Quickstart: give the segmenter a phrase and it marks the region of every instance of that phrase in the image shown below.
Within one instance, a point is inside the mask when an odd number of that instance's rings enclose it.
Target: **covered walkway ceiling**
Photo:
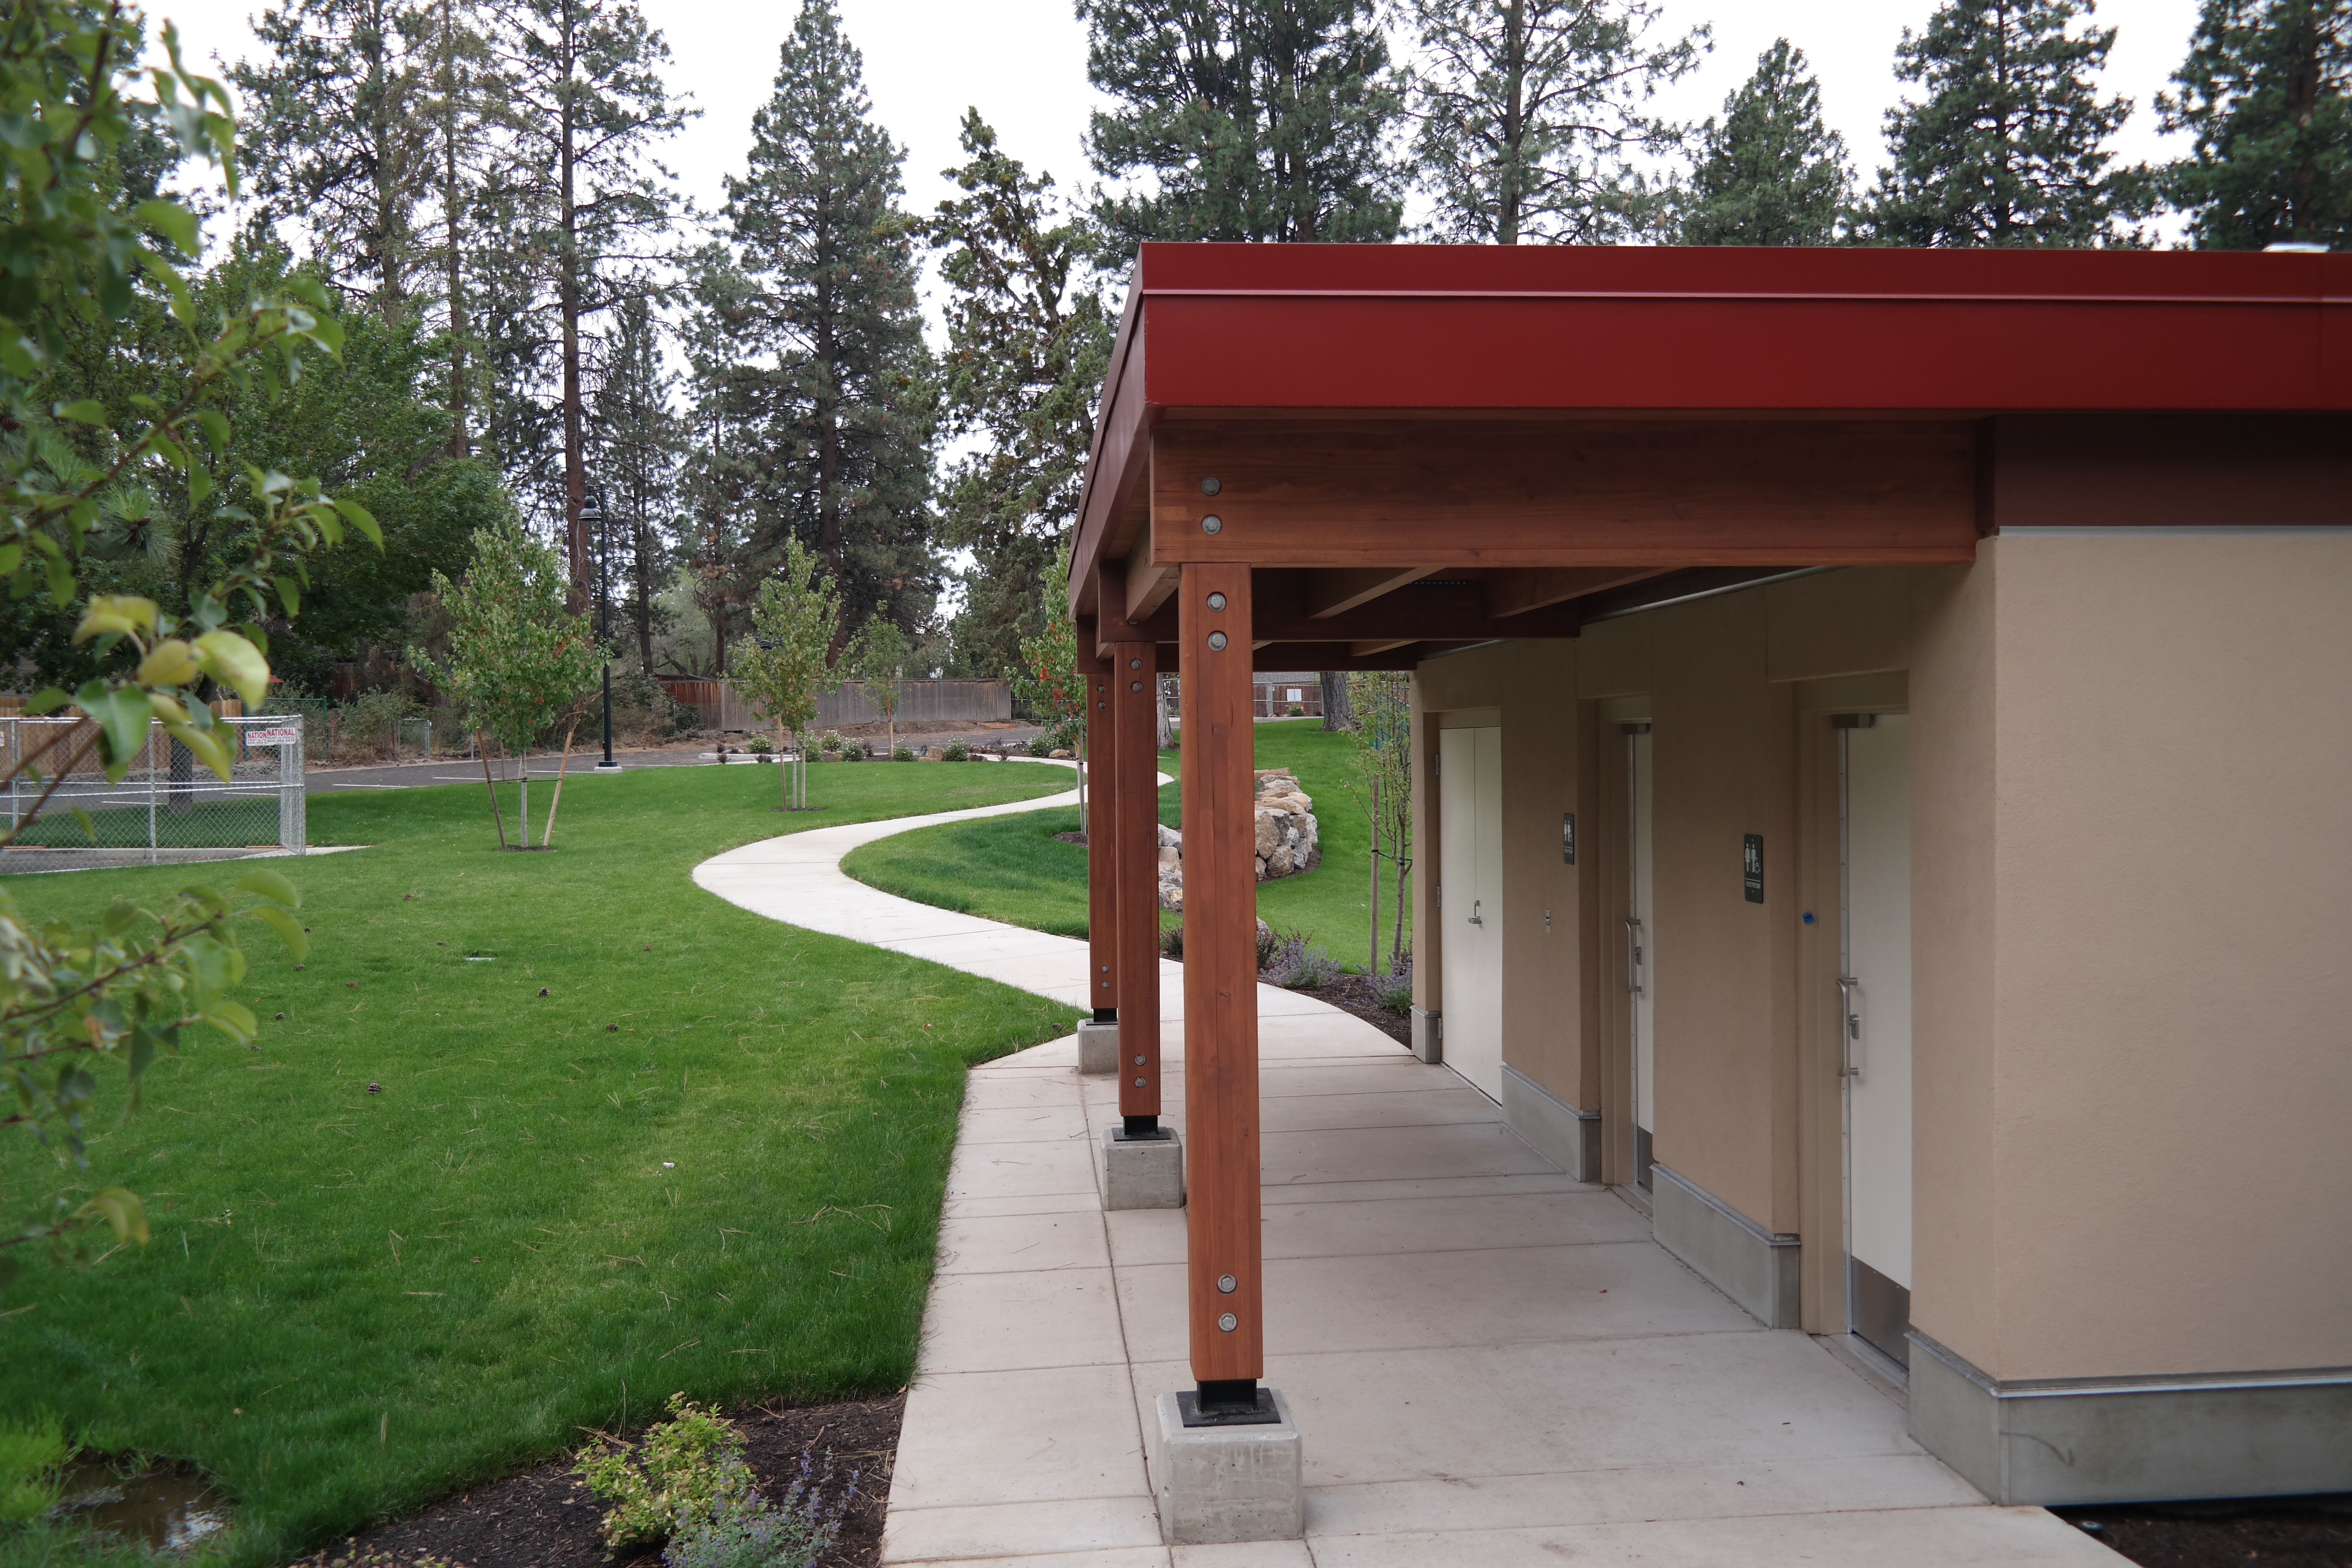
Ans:
[[[1186,245],[1142,248],[1100,411],[1074,552],[1071,605],[1098,643],[1175,641],[1171,593],[1186,563],[1251,567],[1259,668],[1405,667],[1449,644],[1573,635],[1587,618],[1813,567],[1969,562],[1991,519],[1990,479],[2003,415],[2130,410],[2231,412],[2352,409],[2352,255]]]

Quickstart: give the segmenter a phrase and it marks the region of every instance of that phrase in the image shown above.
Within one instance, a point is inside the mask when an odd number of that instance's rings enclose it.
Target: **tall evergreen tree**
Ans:
[[[1671,189],[1636,166],[1638,157],[1669,157],[1680,152],[1686,132],[1644,109],[1659,87],[1685,76],[1711,44],[1707,26],[1652,44],[1648,36],[1664,13],[1652,0],[1408,0],[1403,13],[1419,36],[1423,58],[1411,94],[1420,165],[1437,205],[1431,227],[1439,237],[1472,243],[1602,243],[1654,235],[1671,215]]]
[[[590,320],[641,289],[646,264],[666,259],[663,237],[678,207],[670,174],[654,157],[656,146],[682,125],[691,112],[671,96],[661,73],[670,59],[666,43],[632,0],[500,0],[494,14],[492,70],[499,80],[507,157],[499,183],[502,205],[484,212],[485,262],[520,299],[509,347],[532,351],[509,359],[509,374],[543,374],[551,350],[555,385],[537,394],[552,404],[562,454],[561,492],[554,508],[520,486],[527,508],[561,514],[575,606],[592,591],[590,548],[579,517],[588,484],[583,335]]]
[[[726,512],[747,523],[739,581],[757,579],[795,537],[822,560],[846,603],[880,604],[908,630],[929,619],[937,596],[938,564],[927,534],[931,438],[937,422],[935,374],[922,342],[908,220],[900,209],[902,152],[871,119],[859,54],[845,36],[832,0],[803,0],[768,103],[755,114],[747,175],[728,180],[729,246],[697,263],[697,318],[688,345],[701,387],[702,421],[719,440],[697,464],[698,507],[717,539]],[[705,563],[714,584],[725,576],[718,563]]]
[[[656,597],[669,583],[675,554],[669,523],[675,503],[681,430],[671,395],[674,378],[664,363],[659,317],[646,289],[634,294],[614,308],[601,350],[589,411],[590,458],[599,482],[604,517],[599,579],[637,647],[641,668],[652,668],[654,637],[664,628]]]
[[[1045,573],[1075,515],[1091,438],[1094,409],[1111,347],[1112,324],[1088,265],[1100,242],[1094,227],[1058,201],[1050,174],[1032,174],[1004,152],[976,110],[968,110],[961,137],[968,161],[947,173],[963,194],[940,205],[920,233],[941,251],[949,343],[941,372],[945,435],[981,442],[945,475],[939,539],[942,546],[972,551],[976,567],[961,576],[965,600],[953,632],[957,659],[976,673],[998,674],[1016,664],[1022,639],[1038,632],[1047,610],[1042,597]]]
[[[1680,242],[1686,245],[1821,246],[1832,244],[1851,195],[1853,183],[1843,139],[1822,121],[1818,81],[1810,74],[1805,55],[1782,37],[1760,56],[1756,73],[1725,102],[1723,121],[1709,119],[1699,132],[1699,151],[1681,218]]]
[[[2195,243],[2207,248],[2253,248],[2282,242],[2352,247],[2352,0],[2205,0],[2188,58],[2173,79],[2179,93],[2157,100],[2165,130],[2192,132],[2195,151],[2167,171],[2171,200],[2189,214]]]
[[[399,320],[420,284],[425,247],[418,215],[435,195],[433,127],[422,110],[431,89],[445,12],[413,0],[289,0],[258,17],[254,33],[268,52],[263,62],[241,62],[230,70],[257,122],[250,159],[255,193],[273,217],[291,219],[308,240],[312,260],[327,279],[365,299],[387,322]]]
[[[1107,179],[1139,182],[1101,198],[1096,214],[1106,234],[1106,259],[1130,258],[1146,239],[1382,242],[1394,238],[1402,219],[1402,174],[1384,145],[1402,107],[1373,0],[1076,0],[1089,32],[1088,79],[1118,107],[1093,111],[1087,142],[1095,169]]]
[[[2150,178],[2142,168],[2114,169],[2105,142],[2132,112],[2129,99],[2099,97],[2093,79],[2114,44],[2115,29],[2074,26],[2095,13],[2092,0],[1945,0],[1919,35],[1906,27],[1896,53],[1896,76],[1925,89],[1923,101],[1901,103],[1885,116],[1894,164],[1881,171],[1861,231],[1878,243],[1911,246],[2077,247],[2132,242],[2130,223],[2154,210]]]

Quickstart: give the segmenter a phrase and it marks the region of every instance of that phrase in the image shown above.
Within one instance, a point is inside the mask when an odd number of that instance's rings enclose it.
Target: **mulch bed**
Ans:
[[[372,1528],[290,1566],[294,1568],[389,1568],[431,1557],[466,1568],[601,1568],[619,1561],[656,1563],[659,1552],[614,1559],[599,1534],[603,1509],[574,1475],[571,1462],[555,1462],[508,1478],[471,1487],[414,1515]],[[826,1496],[836,1496],[855,1471],[858,1493],[824,1568],[870,1568],[878,1562],[885,1508],[903,1411],[904,1394],[870,1402],[793,1406],[782,1403],[748,1406],[727,1414],[745,1440],[746,1458],[764,1491],[778,1495],[798,1475],[803,1453],[814,1453],[821,1467],[831,1461]]]
[[[2142,1568],[2240,1568],[2251,1562],[2270,1568],[2352,1568],[2352,1497],[2056,1508],[2051,1510]]]

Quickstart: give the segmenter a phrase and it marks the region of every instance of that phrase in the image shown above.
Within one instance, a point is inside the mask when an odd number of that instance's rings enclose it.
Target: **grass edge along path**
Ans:
[[[552,854],[499,854],[479,786],[357,793],[311,802],[312,840],[375,847],[289,864],[314,946],[299,971],[275,943],[247,942],[252,971],[239,995],[265,1022],[251,1053],[207,1039],[147,1075],[142,1111],[121,1121],[118,1075],[91,1121],[101,1179],[122,1179],[147,1196],[154,1239],[82,1271],[28,1268],[1,1302],[0,1410],[58,1412],[86,1447],[188,1458],[215,1477],[236,1505],[226,1562],[261,1565],[655,1415],[672,1392],[728,1406],[759,1396],[819,1400],[896,1390],[909,1379],[967,1066],[1067,1032],[1075,1009],[924,961],[766,920],[695,887],[691,868],[714,853],[782,833],[1027,798],[1066,789],[1067,776],[1042,766],[817,764],[807,816],[774,814],[775,775],[763,768],[648,770],[573,781]],[[182,866],[8,879],[27,913],[151,894],[221,872]],[[64,1180],[26,1141],[5,1145],[0,1194],[12,1205]],[[28,1538],[0,1563],[42,1551]]]
[[[843,858],[843,872],[880,890],[920,903],[1081,940],[1088,931],[1086,848],[1054,837],[1080,830],[1079,814],[1074,805],[920,828],[861,846]],[[1313,871],[1258,884],[1257,913],[1279,931],[1302,932],[1353,972],[1365,973],[1370,953],[1368,858],[1370,837],[1364,796],[1352,776],[1349,735],[1322,730],[1320,719],[1262,721],[1255,727],[1255,767],[1290,767],[1314,803],[1323,858]],[[1388,955],[1396,910],[1393,878],[1383,865],[1381,955]],[[1181,826],[1178,784],[1171,783],[1160,790],[1160,820],[1171,826]],[[1158,769],[1172,777],[1179,773],[1179,754],[1160,752]],[[1408,887],[1406,951],[1410,952],[1410,890]]]

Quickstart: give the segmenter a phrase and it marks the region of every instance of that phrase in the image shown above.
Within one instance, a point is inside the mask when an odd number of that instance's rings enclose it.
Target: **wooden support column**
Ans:
[[[1095,672],[1081,674],[1088,688],[1086,738],[1088,795],[1084,827],[1087,836],[1089,906],[1089,1000],[1096,1023],[1115,1021],[1119,999],[1117,887],[1117,736],[1112,698],[1114,681],[1111,670],[1087,657],[1091,650],[1081,645],[1080,671],[1093,664]]]
[[[1110,712],[1115,734],[1116,776],[1097,778],[1097,798],[1116,795],[1116,820],[1108,826],[1117,840],[1115,911],[1118,936],[1115,963],[1119,998],[1119,1108],[1130,1138],[1153,1133],[1162,1110],[1159,957],[1156,730],[1156,648],[1150,643],[1113,643],[1109,659]]]
[[[1185,892],[1184,1004],[1191,1362],[1203,1406],[1254,1403],[1264,1369],[1256,980],[1251,570],[1245,565],[1187,563],[1178,587]]]

